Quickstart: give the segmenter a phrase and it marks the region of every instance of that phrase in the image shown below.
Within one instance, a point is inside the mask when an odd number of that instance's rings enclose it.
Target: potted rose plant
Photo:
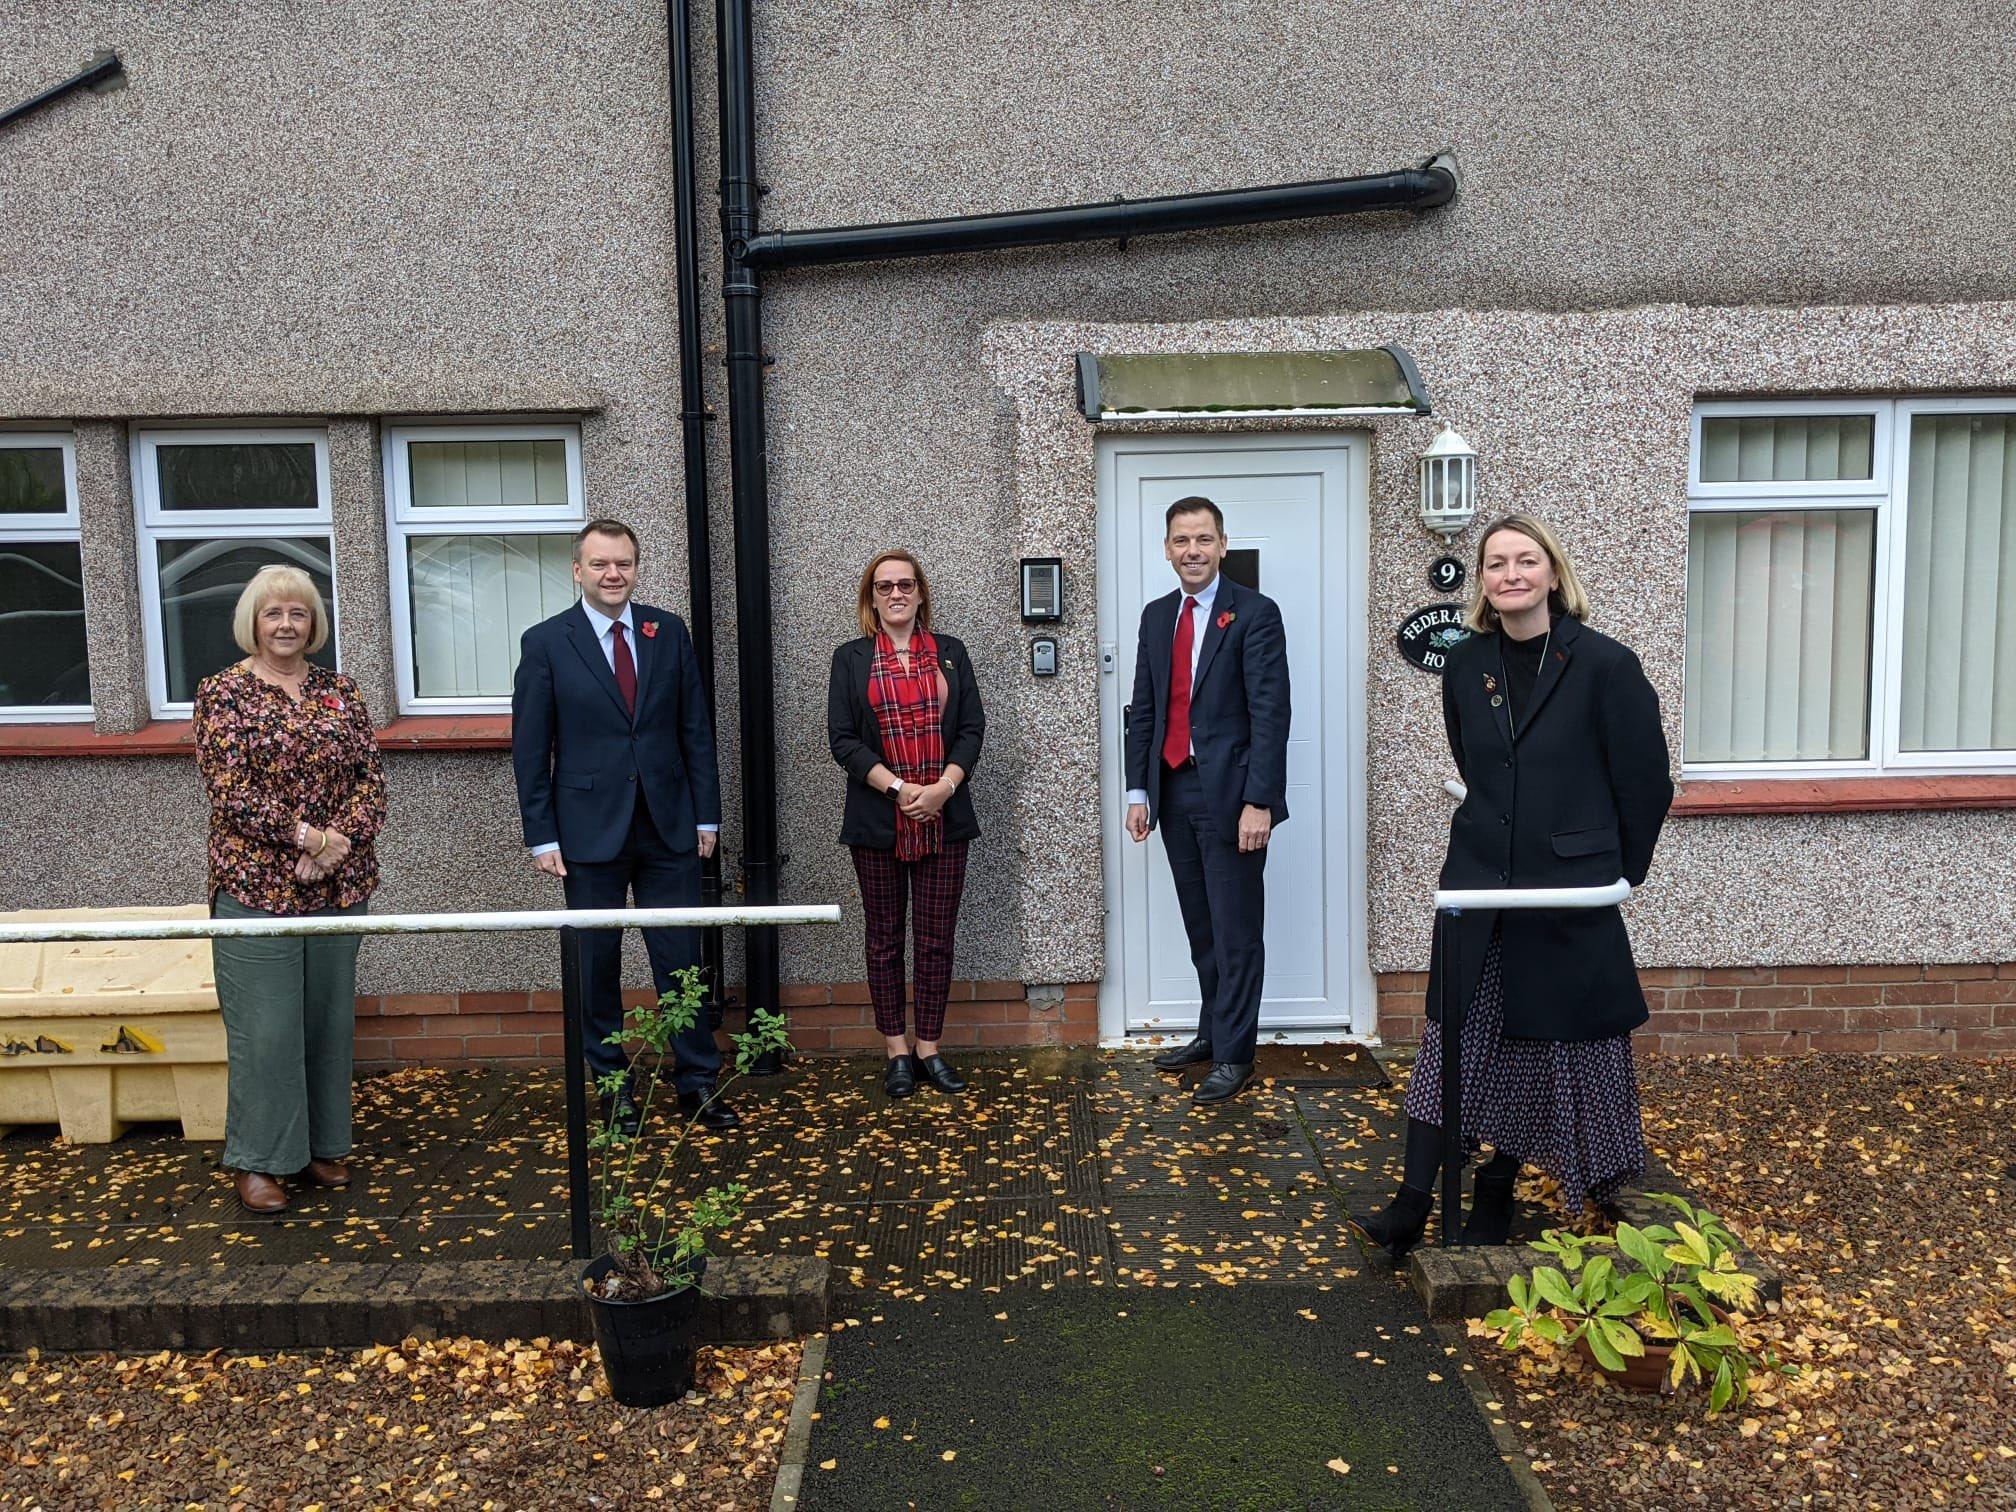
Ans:
[[[708,1187],[682,1204],[669,1192],[679,1158],[700,1112],[696,1109],[668,1140],[643,1139],[673,1039],[699,1019],[705,992],[698,969],[681,970],[656,1004],[631,1009],[625,1027],[607,1041],[625,1050],[629,1070],[603,1076],[597,1085],[612,1115],[591,1137],[599,1215],[607,1248],[584,1267],[583,1278],[604,1370],[616,1400],[630,1406],[653,1406],[676,1400],[692,1388],[698,1316],[708,1255],[707,1235],[731,1227],[740,1218],[745,1190],[739,1183]],[[790,1049],[782,1015],[756,1010],[745,1032],[734,1035],[734,1070],[700,1106],[718,1096],[761,1057]],[[615,1105],[626,1078],[638,1108],[638,1134],[627,1131],[615,1116]]]
[[[1708,1385],[1711,1414],[1749,1398],[1751,1373],[1760,1369],[1791,1375],[1797,1368],[1745,1343],[1730,1314],[1756,1308],[1759,1280],[1738,1268],[1735,1240],[1718,1217],[1672,1194],[1647,1194],[1649,1200],[1677,1210],[1676,1223],[1639,1228],[1620,1222],[1614,1237],[1551,1229],[1530,1246],[1560,1261],[1509,1282],[1511,1306],[1488,1313],[1482,1326],[1512,1350],[1530,1337],[1574,1347],[1617,1383],[1632,1389],[1673,1393],[1688,1377]],[[1604,1252],[1614,1249],[1625,1265]]]

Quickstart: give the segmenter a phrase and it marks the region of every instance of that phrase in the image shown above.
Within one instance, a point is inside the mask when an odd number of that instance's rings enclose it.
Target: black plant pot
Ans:
[[[637,1302],[608,1300],[595,1290],[613,1267],[613,1258],[605,1253],[587,1264],[582,1277],[588,1285],[592,1322],[606,1377],[616,1402],[635,1407],[656,1407],[681,1399],[694,1385],[696,1338],[702,1295],[698,1286],[705,1269],[705,1256],[700,1257],[693,1285]]]

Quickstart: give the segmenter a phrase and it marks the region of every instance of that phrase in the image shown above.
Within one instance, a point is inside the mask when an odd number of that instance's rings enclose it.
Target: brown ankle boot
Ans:
[[[234,1184],[239,1201],[246,1211],[255,1214],[270,1214],[285,1210],[290,1203],[285,1190],[278,1180],[269,1175],[248,1171],[240,1171],[235,1174]]]
[[[340,1190],[348,1187],[351,1180],[350,1170],[342,1160],[315,1159],[311,1161],[302,1174],[309,1183],[320,1188]]]

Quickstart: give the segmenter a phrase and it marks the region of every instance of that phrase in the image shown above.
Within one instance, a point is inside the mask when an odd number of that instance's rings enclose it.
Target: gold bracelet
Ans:
[[[322,841],[315,851],[311,853],[311,857],[318,857],[327,848],[329,841],[329,831],[325,828],[322,832]]]

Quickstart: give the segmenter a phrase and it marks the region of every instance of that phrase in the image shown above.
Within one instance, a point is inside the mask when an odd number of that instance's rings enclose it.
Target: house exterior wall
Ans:
[[[840,929],[787,934],[784,973],[802,998],[860,979],[860,921],[822,729],[827,653],[849,630],[854,577],[875,548],[903,543],[926,560],[941,622],[967,640],[984,681],[993,733],[973,787],[985,834],[970,883],[956,974],[966,983],[1086,984],[1104,969],[1097,792],[1093,432],[1068,406],[1071,352],[1400,344],[1415,353],[1438,409],[1479,447],[1483,509],[1530,508],[1554,518],[1585,568],[1600,625],[1641,651],[1678,747],[1688,408],[1699,394],[2016,392],[2016,246],[2010,240],[2012,50],[1981,45],[2005,20],[1986,8],[1881,6],[1826,22],[1748,7],[1454,5],[989,3],[758,7],[758,128],[766,226],[802,228],[1383,171],[1454,151],[1464,191],[1443,210],[954,259],[793,272],[765,280],[784,895],[844,903]],[[60,5],[27,0],[0,36],[0,102],[23,98],[115,45],[128,65],[123,90],[74,97],[0,132],[0,422],[76,429],[98,730],[111,735],[148,723],[127,436],[135,420],[287,416],[328,424],[345,658],[383,721],[395,713],[379,430],[397,416],[579,415],[589,511],[629,518],[644,537],[646,599],[685,609],[663,7],[643,4]],[[1986,962],[2006,956],[2016,902],[1953,858],[2007,853],[2016,811],[1675,819],[1632,923],[1644,966],[1667,970]],[[1420,966],[1447,805],[1433,685],[1390,646],[1433,549],[1412,516],[1413,462],[1433,423],[1378,421],[1370,436],[1370,967],[1395,984]],[[0,905],[181,901],[201,888],[203,805],[187,755],[0,757]],[[502,752],[399,751],[378,908],[519,907],[558,902],[520,858],[508,763]],[[372,945],[360,988],[378,1000],[551,990],[550,944],[499,938]],[[711,428],[727,854],[737,851],[733,579],[724,428]],[[1063,676],[1029,677],[1013,565],[1024,554],[1066,558]],[[701,185],[713,181],[711,19],[696,5]],[[718,239],[703,197],[704,319],[718,327]]]

